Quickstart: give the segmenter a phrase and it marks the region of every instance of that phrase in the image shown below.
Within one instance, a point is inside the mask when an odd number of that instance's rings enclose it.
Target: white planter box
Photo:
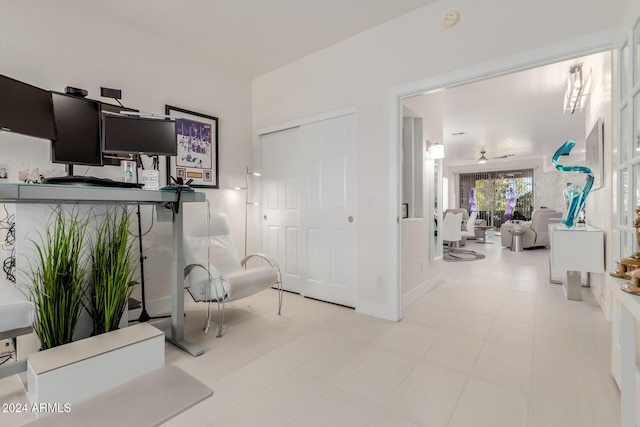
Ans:
[[[49,405],[50,409],[43,412],[54,412],[59,409],[96,395],[164,366],[164,333],[149,324],[139,324],[128,327],[29,355],[27,363],[28,377],[28,387],[27,394],[31,403],[44,406]]]

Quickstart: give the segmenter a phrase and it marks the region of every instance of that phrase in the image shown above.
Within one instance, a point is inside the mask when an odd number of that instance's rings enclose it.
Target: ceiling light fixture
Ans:
[[[583,75],[583,63],[579,64],[575,64],[570,67],[570,72],[567,84],[564,103],[564,112],[568,111],[572,114],[578,111],[582,111],[584,108],[590,92],[591,84],[591,70],[585,78]]]
[[[478,159],[478,163],[481,164],[482,164],[486,163],[488,159],[485,156],[486,152],[483,148],[480,153],[481,153],[481,157]]]
[[[433,143],[427,140],[426,143],[426,149],[428,153],[429,151],[430,157],[431,159],[435,160],[444,158],[445,154],[444,149],[444,145],[440,143]]]

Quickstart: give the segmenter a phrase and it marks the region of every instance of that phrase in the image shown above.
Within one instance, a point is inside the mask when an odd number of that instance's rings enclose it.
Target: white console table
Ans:
[[[559,223],[549,224],[550,242],[551,249],[550,254],[550,274],[555,269],[566,270],[566,280],[562,283],[568,300],[582,300],[581,293],[581,272],[604,272],[604,232],[594,227],[574,228],[570,229]]]
[[[612,342],[611,365],[612,374],[621,390],[621,427],[634,427],[640,425],[640,414],[638,410],[640,403],[638,392],[640,388],[640,379],[637,366],[638,348],[640,344],[639,328],[640,318],[640,296],[629,294],[619,288],[628,280],[611,277],[607,275],[605,281],[611,293],[612,313]]]
[[[184,264],[183,251],[183,214],[182,204],[186,202],[204,202],[206,198],[203,192],[183,191],[180,195],[174,191],[132,189],[111,187],[14,183],[0,183],[0,201],[7,203],[75,204],[128,204],[132,205],[141,204],[154,205],[159,209],[165,210],[172,215],[172,276],[175,284],[172,288],[170,329],[166,334],[166,340],[195,356],[203,354],[203,350],[199,347],[184,340],[184,302],[183,269]],[[155,324],[162,327],[164,322],[159,322]]]

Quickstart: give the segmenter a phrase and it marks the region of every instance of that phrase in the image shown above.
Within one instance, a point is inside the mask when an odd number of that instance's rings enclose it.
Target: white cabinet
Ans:
[[[567,271],[567,277],[563,283],[567,299],[574,300],[581,300],[581,272],[604,272],[604,232],[594,227],[588,226],[581,228],[568,229],[563,224],[555,223],[549,225],[551,251],[550,256],[550,267],[551,271],[558,269]]]
[[[612,338],[611,371],[621,391],[621,427],[628,427],[640,426],[640,413],[637,408],[640,407],[640,377],[638,373],[638,352],[640,335],[638,330],[640,321],[640,296],[625,293],[619,289],[628,280],[611,277],[607,275],[605,281],[609,288],[612,305]]]

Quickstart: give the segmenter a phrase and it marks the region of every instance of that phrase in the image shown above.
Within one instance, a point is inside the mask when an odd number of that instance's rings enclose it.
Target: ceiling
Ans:
[[[438,0],[401,0],[387,1],[353,0],[346,1],[334,0],[184,0],[179,2],[170,0],[86,0],[83,4],[101,14],[105,14],[136,28],[191,52],[225,68],[251,78],[264,74],[323,49],[375,26],[432,3]],[[431,139],[445,144],[446,165],[474,164],[484,148],[487,158],[515,155],[495,162],[505,162],[542,156],[551,156],[560,144],[568,139],[583,141],[585,137],[585,113],[563,114],[562,105],[569,65],[584,61],[585,68],[602,69],[605,54],[599,54],[447,89],[437,93],[406,100],[406,105],[425,117],[431,115],[429,97],[439,97],[442,117],[442,134]]]
[[[576,142],[575,153],[579,151],[586,135],[587,109],[571,114],[563,112],[563,102],[570,65],[582,62],[585,70],[592,69],[594,76],[610,76],[610,70],[603,70],[604,65],[609,63],[609,52],[605,52],[490,79],[446,89],[431,94],[418,96],[405,101],[405,105],[428,121],[428,117],[433,116],[433,108],[442,108],[442,137],[432,137],[432,142],[443,142],[445,147],[445,162],[449,166],[477,163],[481,150],[485,149],[487,158],[514,155],[504,159],[497,159],[492,161],[505,163],[544,156],[551,157],[560,145],[570,138]]]
[[[256,77],[323,49],[375,26],[432,3],[437,0],[404,0],[382,1],[360,0],[206,0],[135,0],[85,0],[84,4],[102,14],[106,14],[125,22],[160,39],[170,40],[181,48],[191,51],[199,56],[205,56],[224,67],[249,77]]]

